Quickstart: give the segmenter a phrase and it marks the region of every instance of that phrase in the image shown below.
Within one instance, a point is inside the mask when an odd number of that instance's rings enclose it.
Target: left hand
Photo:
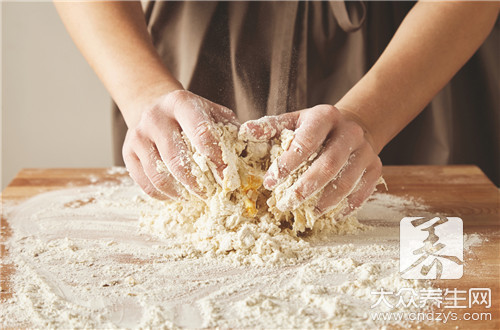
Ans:
[[[320,216],[334,207],[346,196],[349,207],[342,213],[347,214],[361,205],[373,192],[381,174],[382,166],[380,159],[368,141],[367,136],[361,125],[347,116],[331,105],[318,105],[311,108],[275,116],[271,116],[244,123],[240,130],[249,140],[258,141],[263,141],[278,137],[283,129],[295,130],[295,136],[290,146],[277,160],[278,174],[276,178],[270,170],[264,175],[264,187],[270,190],[282,182],[292,172],[305,161],[323,145],[321,152],[310,166],[289,189],[285,194],[291,196],[295,196],[296,200],[291,207],[295,209],[311,196],[323,189],[316,206],[316,210]],[[287,206],[277,204],[278,208],[282,211],[290,211],[282,208]]]

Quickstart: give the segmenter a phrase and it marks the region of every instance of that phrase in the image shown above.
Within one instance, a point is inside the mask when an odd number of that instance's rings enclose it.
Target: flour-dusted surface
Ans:
[[[305,249],[297,252],[296,263],[274,265],[270,262],[262,264],[236,264],[230,254],[185,254],[181,248],[182,236],[166,239],[136,225],[142,214],[152,214],[162,209],[163,204],[149,199],[127,178],[119,184],[101,184],[44,193],[18,205],[6,205],[4,212],[13,233],[8,245],[9,253],[5,263],[15,263],[16,270],[10,280],[10,288],[15,293],[12,299],[2,302],[1,325],[6,326],[30,325],[36,327],[164,327],[251,327],[270,328],[338,327],[342,328],[382,326],[371,320],[369,313],[380,309],[370,307],[377,298],[370,293],[381,289],[397,290],[403,287],[427,287],[425,283],[402,280],[398,273],[398,251],[399,221],[403,216],[426,215],[425,207],[415,201],[377,192],[358,214],[361,223],[371,227],[354,235],[340,235],[314,240],[306,238],[303,242]],[[466,240],[467,247],[482,243],[481,236],[471,235]]]

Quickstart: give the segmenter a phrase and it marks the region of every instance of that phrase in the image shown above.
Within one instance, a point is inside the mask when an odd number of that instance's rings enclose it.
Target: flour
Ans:
[[[114,167],[110,167],[107,171],[107,174],[111,175],[120,174],[126,174],[127,172],[126,168],[124,167],[116,166],[112,166]],[[95,176],[91,176],[91,178],[95,178]]]
[[[476,233],[472,233],[474,234],[464,234],[464,240],[463,247],[464,245],[464,250],[469,251],[471,248],[472,247],[480,245],[487,240]]]
[[[165,204],[147,197],[127,176],[120,176],[118,180],[81,187],[43,193],[18,205],[5,204],[4,213],[13,233],[8,243],[8,256],[2,263],[14,263],[16,270],[10,278],[8,286],[15,295],[2,303],[0,321],[3,327],[28,326],[42,328],[92,328],[205,327],[312,328],[316,327],[353,328],[380,327],[385,323],[371,320],[369,313],[386,310],[384,306],[370,307],[377,299],[370,292],[381,289],[396,291],[404,287],[416,289],[430,287],[426,282],[402,280],[398,272],[399,220],[409,213],[427,214],[425,206],[409,199],[376,192],[358,213],[359,224],[365,229],[354,234],[336,235],[330,233],[321,238],[307,236],[297,241],[290,238],[289,244],[294,248],[293,263],[266,262],[259,257],[247,258],[248,264],[234,262],[234,253],[204,253],[187,244],[185,235],[157,236],[150,230],[139,229],[136,224],[164,211]],[[248,223],[238,227],[238,218],[232,218],[232,226],[240,228],[233,237],[244,246],[258,246],[259,251],[272,250],[272,236],[259,242]],[[483,239],[479,235],[469,235],[467,240],[471,249]],[[233,245],[233,241],[225,243],[224,250]],[[181,229],[170,223],[173,232]],[[275,260],[283,260],[276,253]]]

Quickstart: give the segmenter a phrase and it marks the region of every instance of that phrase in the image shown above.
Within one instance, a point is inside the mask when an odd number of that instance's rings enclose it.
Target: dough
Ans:
[[[240,262],[248,259],[275,260],[285,257],[294,257],[298,249],[304,249],[306,243],[299,237],[306,233],[313,235],[318,234],[351,232],[362,227],[352,215],[344,219],[339,219],[339,211],[347,204],[345,200],[327,213],[318,218],[313,210],[320,192],[311,197],[304,203],[291,211],[281,212],[276,205],[280,203],[293,201],[293,196],[286,196],[286,191],[309,166],[316,156],[314,155],[292,172],[286,180],[271,191],[266,190],[262,185],[264,175],[276,160],[289,146],[293,138],[293,131],[283,130],[280,137],[268,142],[260,142],[246,141],[238,135],[238,128],[232,124],[226,125],[219,124],[215,128],[220,137],[223,160],[227,166],[224,170],[224,180],[218,183],[212,172],[215,168],[213,163],[194,149],[187,138],[183,137],[194,161],[193,172],[199,183],[209,193],[206,200],[184,191],[185,202],[165,202],[164,208],[156,215],[144,215],[143,224],[152,227],[154,231],[171,237],[183,235],[185,244],[177,251],[181,256],[207,254],[234,253]],[[166,167],[158,166],[160,170]]]

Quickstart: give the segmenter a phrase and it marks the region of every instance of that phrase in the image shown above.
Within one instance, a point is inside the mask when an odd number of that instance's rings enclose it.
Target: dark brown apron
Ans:
[[[267,2],[202,2],[144,2],[145,14],[153,41],[164,63],[186,89],[234,110],[241,122],[267,115],[279,114],[324,103],[335,104],[367,71],[377,59],[414,3],[408,2]],[[500,177],[499,146],[499,35],[498,23],[487,41],[459,73],[433,100],[421,114],[384,148],[380,156],[384,164],[447,164],[466,163],[479,165],[498,186]],[[114,106],[115,162],[122,165],[121,148],[126,128],[120,113]]]

